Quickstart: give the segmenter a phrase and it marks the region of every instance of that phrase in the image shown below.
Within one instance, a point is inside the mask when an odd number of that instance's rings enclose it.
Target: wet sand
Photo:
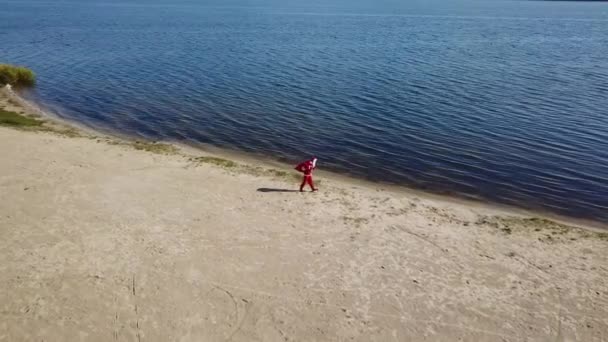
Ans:
[[[474,206],[342,179],[320,177],[320,193],[295,193],[298,183],[290,171],[206,157],[193,150],[139,145],[82,132],[76,134],[58,130],[21,130],[0,126],[0,194],[0,341],[423,341],[605,341],[608,337],[608,235],[602,232],[524,216],[489,206]],[[28,112],[27,108],[8,103],[5,94],[0,96],[0,108]]]

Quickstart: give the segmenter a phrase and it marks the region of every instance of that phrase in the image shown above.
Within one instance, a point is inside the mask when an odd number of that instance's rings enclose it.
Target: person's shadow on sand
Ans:
[[[298,190],[279,189],[272,188],[258,188],[257,191],[260,192],[268,193],[269,192],[298,192]]]

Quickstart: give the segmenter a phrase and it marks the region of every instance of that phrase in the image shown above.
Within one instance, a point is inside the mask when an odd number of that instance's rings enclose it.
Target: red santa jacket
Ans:
[[[313,170],[316,168],[316,164],[317,158],[313,158],[313,159],[302,162],[294,168],[300,172],[304,173],[304,175],[312,175]]]

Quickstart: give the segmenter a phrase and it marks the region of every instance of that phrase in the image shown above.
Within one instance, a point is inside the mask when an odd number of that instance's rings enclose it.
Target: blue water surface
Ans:
[[[608,2],[465,0],[441,1],[316,0],[312,1],[244,0],[220,1],[168,0],[0,1],[0,61],[30,66],[38,75],[37,87],[24,95],[63,116],[99,129],[140,137],[213,145],[293,162],[313,154],[319,155],[322,167],[373,180],[402,184],[424,189],[608,222]]]

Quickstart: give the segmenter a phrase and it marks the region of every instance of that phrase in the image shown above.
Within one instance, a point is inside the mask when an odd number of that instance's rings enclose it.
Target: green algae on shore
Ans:
[[[177,148],[172,145],[164,143],[153,142],[141,141],[136,141],[129,144],[137,150],[141,150],[153,153],[160,154],[174,154],[178,152]]]
[[[608,241],[608,233],[585,229],[575,226],[565,224],[544,218],[536,217],[489,216],[481,216],[476,223],[478,225],[486,225],[497,229],[503,233],[508,235],[518,233],[536,234],[538,239],[544,242],[553,243],[564,240],[575,240],[579,238],[593,238]]]
[[[0,108],[0,126],[3,126],[21,130],[53,133],[68,137],[78,137],[82,136],[77,129],[53,124],[41,119],[12,111],[8,111]]]
[[[18,113],[4,110],[0,109],[0,125],[13,127],[20,128],[27,128],[38,127],[42,126],[44,122],[40,120],[34,118],[28,117]]]
[[[190,161],[198,163],[214,164],[215,165],[227,168],[234,168],[240,165],[235,162],[227,159],[225,159],[216,157],[206,156],[199,156],[201,157],[196,157],[190,158]]]

